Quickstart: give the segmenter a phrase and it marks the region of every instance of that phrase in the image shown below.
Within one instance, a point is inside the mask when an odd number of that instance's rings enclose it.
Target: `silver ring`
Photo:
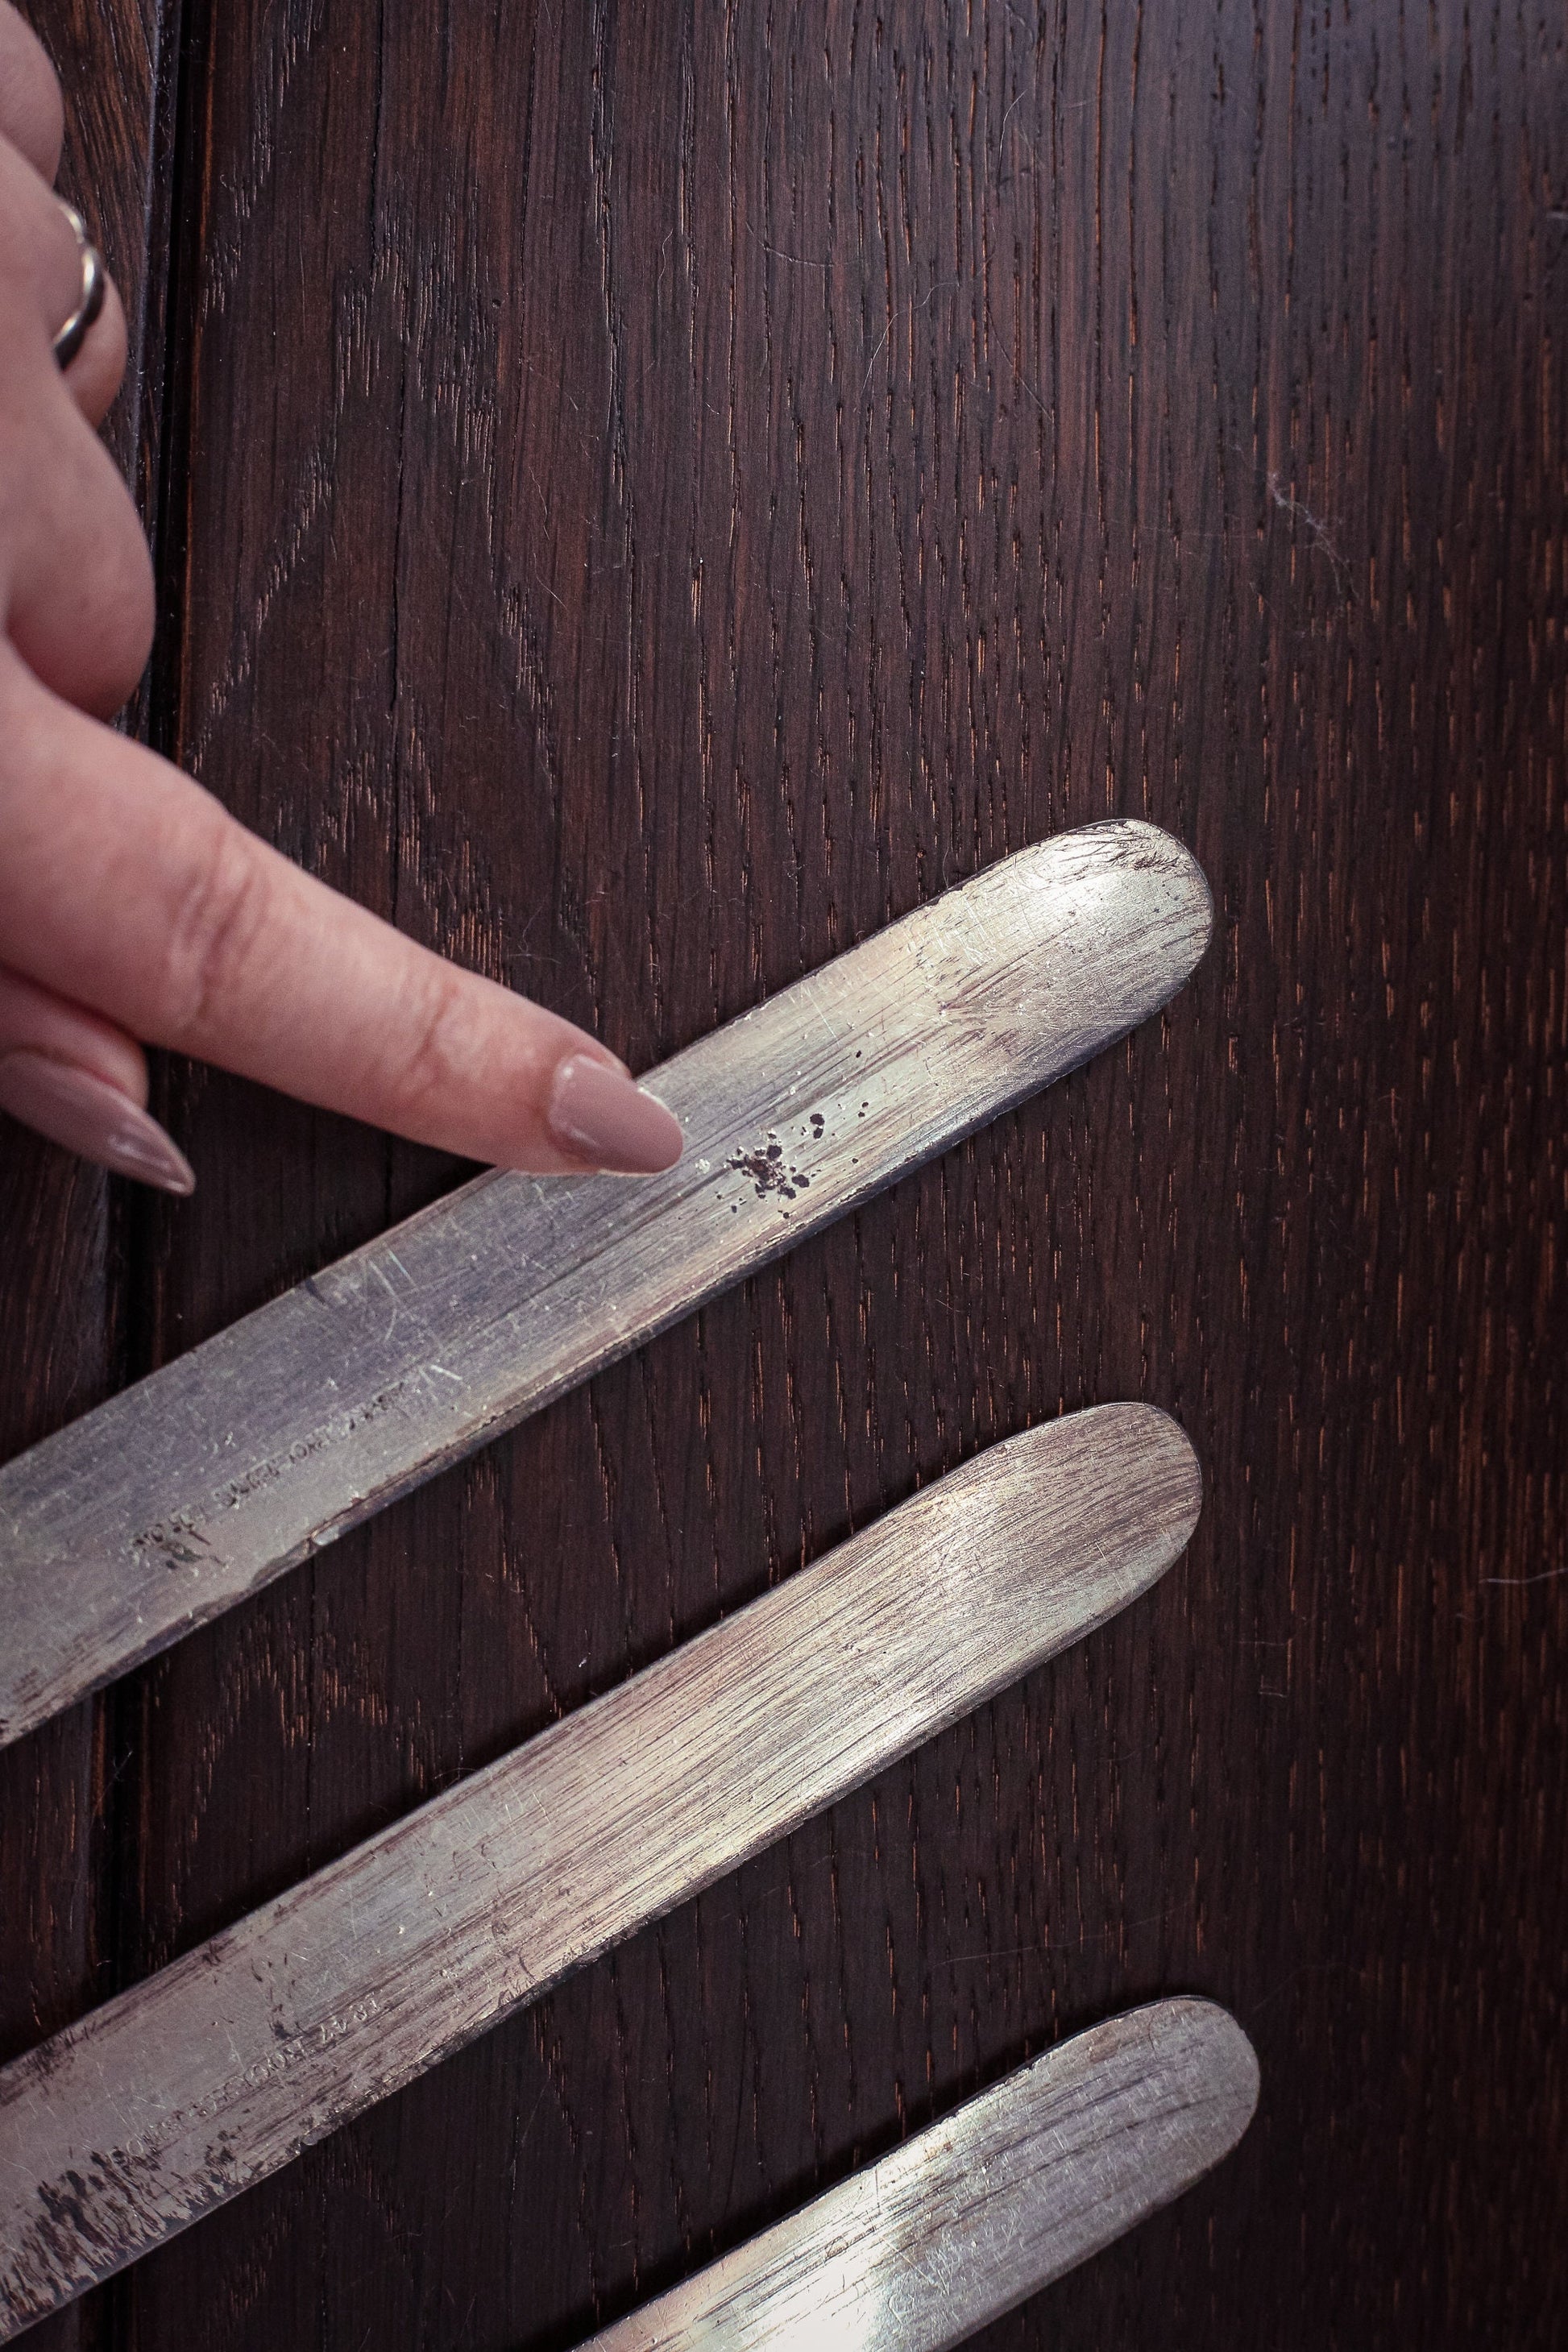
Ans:
[[[59,369],[67,369],[79,352],[87,335],[104,307],[107,276],[100,253],[88,236],[85,223],[75,208],[62,202],[61,206],[76,235],[80,254],[81,279],[79,305],[54,337],[52,350]]]

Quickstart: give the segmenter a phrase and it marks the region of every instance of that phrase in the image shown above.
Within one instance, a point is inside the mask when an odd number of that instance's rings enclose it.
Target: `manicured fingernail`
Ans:
[[[195,1190],[195,1173],[171,1138],[147,1112],[106,1081],[76,1066],[26,1048],[0,1055],[0,1108],[58,1143],[96,1163],[172,1193],[187,1195]]]
[[[547,1115],[551,1132],[562,1148],[598,1169],[626,1173],[658,1172],[674,1164],[680,1157],[683,1139],[679,1122],[668,1108],[627,1076],[579,1052],[563,1059],[554,1071]]]

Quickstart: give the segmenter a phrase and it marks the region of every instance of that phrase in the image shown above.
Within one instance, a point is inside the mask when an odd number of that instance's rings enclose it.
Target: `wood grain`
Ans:
[[[1152,2004],[1069,2039],[700,2274],[593,2339],[596,2352],[733,2352],[762,2346],[786,2352],[942,2352],[1005,2314],[1180,2194],[1234,2147],[1255,2110],[1259,2083],[1254,2053],[1235,2021],[1208,2002],[1178,2000]]]
[[[205,1937],[763,1589],[984,1445],[1085,1403],[1146,1397],[1193,1433],[1210,1497],[1180,1580],[142,2265],[93,2305],[129,2352],[208,2326],[233,2347],[564,2347],[705,2263],[1076,2026],[1184,1988],[1229,2007],[1258,2047],[1267,2095],[1232,2164],[983,2339],[993,2347],[1274,2342],[1285,2352],[1489,2342],[1551,2352],[1568,2332],[1568,2251],[1550,2151],[1568,2130],[1564,1413],[1568,1014],[1564,647],[1568,62],[1557,17],[1476,6],[920,7],[375,9],[346,0],[237,0],[189,18],[172,430],[155,705],[161,739],[268,837],[422,938],[540,995],[647,1067],[1008,850],[1105,814],[1146,816],[1192,846],[1215,888],[1218,944],[1167,1018],[127,1680],[70,1832],[47,1731],[10,1751],[3,1813],[13,2052]],[[447,1191],[466,1171],[204,1072],[173,1068],[159,1100],[202,1179],[194,1202],[129,1221],[122,1350],[81,1352],[92,1243],[41,1153],[11,1195],[7,1437],[27,1442]]]
[[[1189,976],[1212,933],[1211,896],[1189,852],[1153,827],[1127,822],[1085,827],[1005,860],[664,1064],[647,1081],[682,1124],[686,1152],[675,1169],[633,1188],[614,1175],[545,1181],[495,1171],[400,1224],[0,1469],[0,1616],[11,1628],[10,1657],[0,1668],[0,1741],[14,1738],[223,1612],[395,1497],[493,1438],[1124,1034],[1164,1004]]]
[[[658,1918],[1118,1612],[1161,1576],[1185,1546],[1200,1509],[1201,1477],[1189,1444],[1162,1412],[1129,1405],[1082,1412],[988,1450],[786,1583],[426,1806],[0,2073],[0,2333],[5,2336],[222,2204],[638,1928]]]

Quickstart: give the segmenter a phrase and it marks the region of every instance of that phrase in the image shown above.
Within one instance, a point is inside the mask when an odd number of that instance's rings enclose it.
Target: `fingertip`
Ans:
[[[621,1068],[613,1068],[580,1051],[563,1056],[553,1073],[547,1102],[546,1123],[552,1139],[562,1150],[580,1159],[586,1167],[609,1172],[645,1174],[661,1173],[680,1160],[684,1140],[679,1122],[667,1107]]]
[[[0,1052],[0,1109],[50,1140],[89,1160],[174,1195],[187,1196],[195,1190],[195,1172],[170,1136],[146,1110],[93,1071],[30,1048]]]

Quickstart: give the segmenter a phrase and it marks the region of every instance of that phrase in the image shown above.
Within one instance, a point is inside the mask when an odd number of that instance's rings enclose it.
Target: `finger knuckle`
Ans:
[[[197,1045],[210,1025],[216,1010],[231,996],[255,956],[266,918],[268,882],[251,845],[238,828],[225,824],[216,830],[212,841],[177,901],[169,930],[165,969],[165,995],[175,1043]]]
[[[434,969],[422,972],[406,1013],[405,1034],[400,1042],[402,1105],[405,1115],[415,1118],[435,1107],[449,1093],[458,1075],[462,984],[458,973],[436,961]]]

